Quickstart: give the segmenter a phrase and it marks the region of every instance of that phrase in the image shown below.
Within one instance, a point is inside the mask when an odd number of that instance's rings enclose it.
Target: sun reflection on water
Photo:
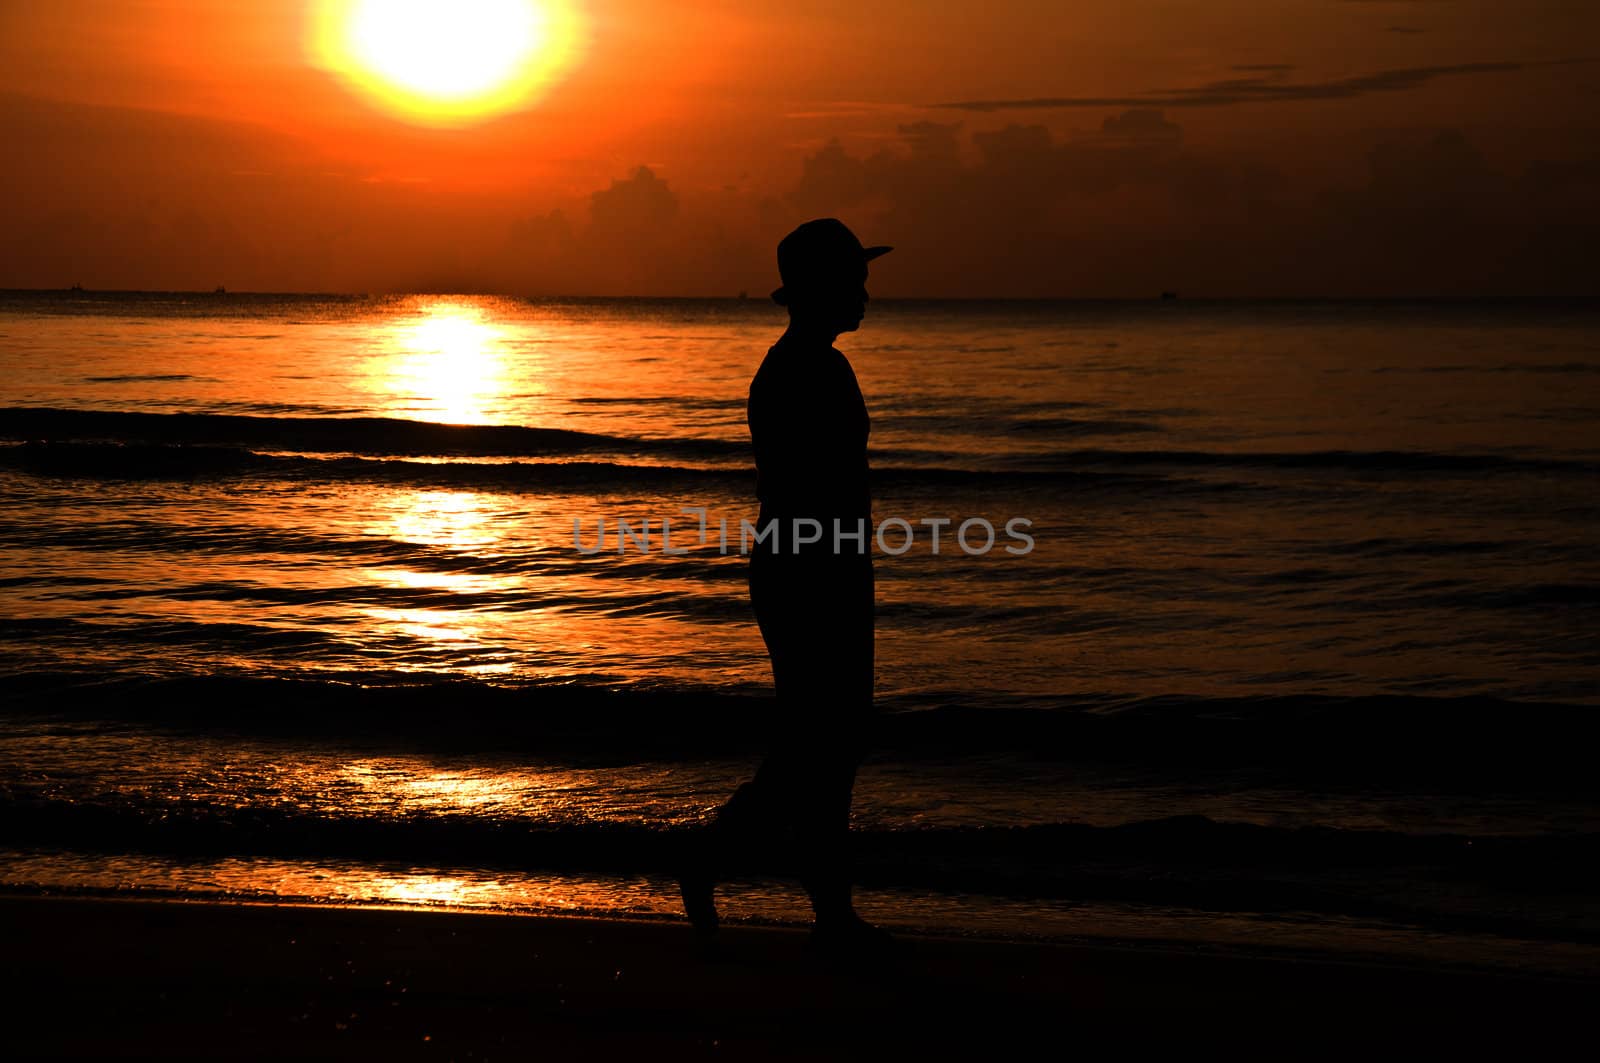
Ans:
[[[442,300],[422,303],[416,313],[388,325],[378,341],[388,354],[375,369],[382,377],[380,390],[390,393],[406,413],[450,423],[488,423],[507,389],[510,338],[506,328],[492,320],[487,307],[475,302]]]
[[[392,632],[438,644],[476,645],[482,642],[487,625],[484,615],[468,607],[465,596],[515,592],[521,583],[515,574],[465,571],[444,571],[405,566],[373,566],[362,570],[362,580],[373,585],[414,592],[421,598],[463,596],[460,608],[420,602],[404,607],[371,605],[362,609],[375,633]],[[437,548],[453,553],[468,553],[475,558],[496,555],[502,532],[494,528],[490,503],[474,491],[411,491],[380,498],[382,508],[364,530],[367,536]],[[490,671],[504,671],[508,666],[489,666]]]
[[[375,502],[383,508],[367,527],[367,533],[402,542],[460,550],[478,551],[499,541],[500,535],[491,525],[494,516],[491,501],[478,492],[455,490],[418,490],[378,497]]]
[[[375,621],[371,630],[380,635],[386,631],[400,633],[431,642],[477,643],[479,639],[478,626],[470,622],[470,615],[464,611],[421,609],[400,609],[370,608],[365,613]]]
[[[697,593],[696,582],[671,580],[650,569],[654,601],[644,602],[633,578],[595,585],[598,564],[571,566],[568,528],[551,519],[552,500],[531,490],[527,492],[417,487],[372,491],[358,521],[363,537],[416,549],[383,549],[378,559],[356,570],[359,584],[379,589],[352,602],[361,651],[396,671],[448,671],[483,676],[550,676],[607,672],[613,657],[637,660],[642,655],[661,658],[663,673],[697,680],[701,666],[678,665],[660,649],[700,634],[684,631],[671,602]],[[593,373],[575,381],[563,368],[562,355],[595,340],[580,325],[530,316],[525,309],[493,297],[417,297],[396,301],[385,319],[362,332],[369,358],[360,371],[377,407],[392,417],[437,422],[566,427],[559,404],[576,389],[597,386]],[[529,456],[405,455],[405,461],[530,462]],[[624,435],[649,435],[621,424]]]
[[[551,781],[534,771],[428,769],[384,759],[366,759],[349,762],[338,771],[338,781],[359,807],[392,805],[407,812],[434,811],[462,814],[502,813],[519,815],[546,803],[538,797]]]

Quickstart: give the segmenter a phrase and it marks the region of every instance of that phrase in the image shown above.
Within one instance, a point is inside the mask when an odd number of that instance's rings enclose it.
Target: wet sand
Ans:
[[[1556,1053],[1561,1033],[1587,1020],[1596,981],[1370,965],[1326,959],[1233,955],[1189,950],[909,938],[895,962],[827,962],[812,953],[803,930],[728,927],[720,957],[702,956],[683,924],[448,912],[15,896],[0,898],[9,979],[3,1052],[10,1058],[674,1059],[679,1058],[1113,1058],[1135,1043],[1158,1042],[1176,1050],[1206,1045],[1283,1058],[1364,1054],[1407,1043],[1431,1052],[1501,1046],[1524,1057]]]

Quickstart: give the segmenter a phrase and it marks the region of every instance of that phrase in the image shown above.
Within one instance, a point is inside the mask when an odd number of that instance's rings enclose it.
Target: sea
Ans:
[[[856,789],[853,825],[861,911],[898,931],[1194,949],[1265,950],[1594,975],[1600,964],[1600,301],[873,301],[860,331],[840,337],[871,412],[879,722]],[[333,296],[0,292],[0,891],[679,918],[672,868],[685,838],[759,763],[772,710],[770,667],[748,603],[744,544],[757,510],[745,405],[749,380],[786,321],[766,300],[527,299],[453,295]],[[728,920],[803,925],[809,913],[778,852],[755,862],[721,893]]]

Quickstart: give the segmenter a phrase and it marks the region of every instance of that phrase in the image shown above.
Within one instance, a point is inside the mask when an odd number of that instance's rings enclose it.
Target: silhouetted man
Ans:
[[[789,309],[790,326],[768,353],[751,384],[747,412],[758,472],[759,532],[749,564],[749,587],[754,611],[771,659],[778,704],[771,751],[754,776],[720,809],[681,883],[686,912],[700,934],[713,934],[718,922],[712,894],[716,880],[736,854],[776,842],[787,848],[816,911],[814,940],[824,947],[849,949],[886,944],[888,935],[857,917],[852,904],[847,850],[849,813],[856,770],[867,749],[873,716],[874,586],[870,547],[873,533],[867,463],[868,415],[852,367],[833,344],[840,333],[857,330],[866,310],[868,262],[891,248],[865,248],[844,224],[831,218],[804,223],[779,242],[778,261],[782,284],[772,298]]]

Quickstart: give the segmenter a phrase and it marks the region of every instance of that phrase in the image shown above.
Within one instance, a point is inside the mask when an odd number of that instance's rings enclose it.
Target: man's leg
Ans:
[[[855,913],[852,897],[853,869],[849,823],[856,774],[874,739],[874,591],[871,565],[847,562],[838,569],[830,590],[827,623],[817,629],[827,632],[827,645],[815,655],[817,666],[807,671],[814,683],[808,692],[812,715],[808,761],[810,768],[801,821],[809,867],[804,880],[817,915],[816,931],[819,944],[849,947],[886,943],[888,937],[862,921]]]
[[[752,560],[749,584],[752,604],[771,662],[778,704],[768,739],[769,752],[750,781],[741,784],[689,846],[678,878],[687,916],[702,935],[714,933],[718,924],[713,889],[739,863],[755,855],[771,856],[779,839],[795,835],[797,801],[807,772],[804,753],[804,679],[809,658],[805,580],[770,559]]]
[[[810,896],[818,925],[831,924],[854,918],[852,895],[853,869],[850,848],[849,819],[858,759],[832,751],[821,751],[811,764],[804,796],[797,806],[796,832],[798,853],[802,863],[801,881]]]

